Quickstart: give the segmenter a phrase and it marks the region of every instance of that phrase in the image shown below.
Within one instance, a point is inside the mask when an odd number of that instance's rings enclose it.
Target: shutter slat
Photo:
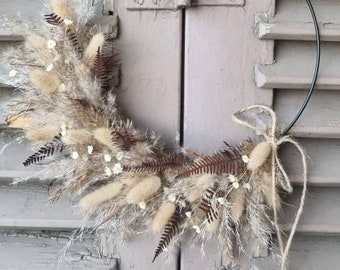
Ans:
[[[315,40],[315,32],[310,13],[306,4],[305,0],[287,0],[285,1],[278,1],[276,13],[274,17],[269,16],[266,14],[261,14],[257,15],[257,26],[256,33],[259,39],[290,40]],[[319,22],[322,41],[329,41],[340,42],[340,19],[338,15],[340,12],[340,6],[338,0],[314,0],[313,2]]]
[[[290,133],[297,137],[324,138],[340,138],[340,111],[339,100],[340,96],[338,91],[316,90],[307,107],[300,119],[292,129]],[[304,100],[306,95],[306,91],[296,90],[288,90],[277,90],[275,94],[275,108],[280,121],[281,127],[285,127],[293,118],[297,112]]]
[[[281,41],[276,43],[276,62],[271,65],[257,65],[255,69],[256,83],[259,88],[295,89],[308,89],[312,80],[313,70],[315,63],[315,42],[297,42]],[[340,56],[339,52],[340,48],[340,43],[324,43],[322,46],[322,59],[320,69],[320,73],[316,89],[340,90]]]

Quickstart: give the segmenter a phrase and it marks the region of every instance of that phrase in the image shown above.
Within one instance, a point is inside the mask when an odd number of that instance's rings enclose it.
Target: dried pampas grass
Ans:
[[[52,0],[51,3],[52,8],[55,13],[60,17],[63,19],[67,19],[73,21],[74,21],[74,17],[73,14],[69,8],[68,3],[67,5],[67,0]]]
[[[34,121],[33,120],[29,115],[25,114],[21,114],[19,115],[9,116],[6,120],[6,122],[9,127],[16,128],[27,128],[33,125]]]
[[[30,129],[25,132],[25,135],[28,140],[39,142],[47,142],[52,140],[59,134],[60,130],[59,128],[54,126],[48,125],[44,126]]]
[[[165,202],[167,203],[163,203],[159,209],[157,211],[153,219],[151,227],[154,232],[159,232],[163,229],[170,219],[174,213],[176,209],[176,207],[173,203],[169,202]]]
[[[91,144],[93,140],[93,136],[91,132],[87,130],[83,129],[70,129],[72,130],[67,130],[66,135],[62,137],[62,141],[67,145],[89,145]]]
[[[140,182],[133,187],[128,193],[126,197],[126,199],[127,203],[132,204],[139,204],[140,202],[144,202],[151,198],[151,197],[157,193],[161,186],[161,179],[157,176],[153,175],[149,175],[151,176],[146,177]]]
[[[40,52],[47,49],[47,40],[44,38],[38,35],[32,34],[27,37],[25,43],[28,48],[33,49],[39,50]]]
[[[37,69],[32,71],[30,75],[30,79],[33,85],[40,90],[41,90],[49,94],[53,93],[58,91],[60,86],[61,82],[58,76],[54,73],[47,72],[43,70]]]
[[[79,203],[80,208],[85,211],[90,211],[92,210],[102,203],[108,200],[112,199],[120,193],[124,185],[119,182],[114,182],[101,187],[94,191],[88,194],[81,199]]]
[[[240,189],[235,190],[232,195],[231,201],[232,205],[230,212],[230,216],[233,222],[236,223],[237,223],[243,214],[245,207],[245,198],[246,198],[244,189],[240,188]]]
[[[219,209],[217,212],[217,217],[212,220],[212,221],[207,223],[206,226],[206,230],[209,236],[213,236],[217,231],[219,227],[221,220],[222,213],[222,209]]]

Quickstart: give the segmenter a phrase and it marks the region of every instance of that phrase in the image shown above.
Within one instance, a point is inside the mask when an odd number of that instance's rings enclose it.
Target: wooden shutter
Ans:
[[[312,0],[320,24],[322,39],[322,57],[319,77],[317,88],[306,110],[299,121],[291,132],[300,141],[310,158],[309,163],[309,188],[305,208],[291,252],[289,269],[338,269],[338,255],[340,251],[340,240],[339,236],[340,224],[339,198],[340,170],[339,164],[340,156],[340,91],[340,36],[339,19],[340,6],[337,0]],[[256,34],[260,40],[275,40],[275,62],[271,65],[258,65],[255,70],[256,82],[261,89],[274,88],[274,106],[283,127],[287,126],[302,104],[312,79],[315,61],[315,35],[311,16],[304,0],[277,0],[275,16],[269,16],[265,13],[257,15],[257,23]],[[301,192],[300,186],[301,167],[298,154],[287,146],[282,153],[282,158],[290,173],[295,183],[295,192],[288,200],[285,212],[282,216],[282,222],[287,230],[295,215]],[[274,269],[273,258],[259,260],[255,263],[259,269]]]

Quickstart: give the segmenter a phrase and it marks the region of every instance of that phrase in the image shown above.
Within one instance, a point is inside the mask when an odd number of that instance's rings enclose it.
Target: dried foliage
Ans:
[[[61,136],[58,136],[52,141],[48,143],[43,146],[35,153],[27,158],[23,163],[23,164],[26,168],[28,166],[36,163],[39,162],[48,157],[51,156],[57,152],[62,152],[64,148],[64,144],[61,142],[60,137]]]
[[[162,234],[161,239],[155,252],[155,253],[154,257],[152,261],[153,263],[156,259],[164,250],[170,243],[172,239],[175,235],[179,233],[180,222],[181,223],[183,219],[183,217],[181,214],[181,208],[177,207],[174,213],[171,217],[170,220],[165,226],[164,230]]]
[[[124,167],[124,171],[128,172],[141,173],[149,172],[150,173],[160,173],[168,169],[177,168],[185,166],[187,164],[191,163],[191,160],[187,157],[183,155],[179,154],[169,154],[169,155],[148,161],[144,162],[140,165],[132,166],[126,166]]]
[[[180,173],[177,177],[188,177],[197,174],[205,174],[203,173],[212,174],[231,174],[236,175],[240,173],[245,170],[245,165],[242,159],[242,155],[240,149],[227,145],[227,149],[221,152],[211,155],[207,155],[195,161],[193,165],[188,169]]]
[[[61,17],[54,13],[49,14],[45,15],[45,21],[50,24],[56,26],[63,24],[64,20],[64,19],[61,18]]]
[[[164,230],[154,256],[153,262],[166,248],[174,246],[181,238],[183,232],[194,229],[199,240],[204,241],[211,235],[218,240],[220,250],[231,257],[244,244],[255,238],[257,242],[267,238],[271,230],[273,206],[280,207],[279,193],[272,195],[271,165],[269,161],[271,150],[267,145],[257,146],[249,139],[239,146],[226,146],[226,150],[213,154],[203,154],[196,151],[182,149],[175,152],[167,151],[157,135],[140,131],[121,115],[115,100],[115,88],[110,81],[118,79],[119,56],[105,42],[103,33],[94,33],[94,28],[87,24],[94,12],[88,1],[52,1],[53,12],[44,17],[47,23],[35,26],[24,45],[4,53],[3,57],[13,71],[7,82],[21,91],[22,95],[15,97],[9,106],[7,122],[10,126],[22,128],[26,136],[38,150],[22,164],[27,166],[46,161],[38,175],[42,180],[57,179],[61,184],[50,200],[56,203],[63,194],[72,196],[78,202],[76,207],[84,221],[95,220],[94,231],[110,235],[112,231],[127,237],[143,232]]]

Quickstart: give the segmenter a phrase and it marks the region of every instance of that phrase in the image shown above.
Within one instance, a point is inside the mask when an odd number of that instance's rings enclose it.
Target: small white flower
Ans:
[[[225,203],[225,198],[221,197],[219,197],[218,199],[217,197],[217,202],[222,205]]]
[[[53,70],[54,69],[54,65],[52,63],[50,64],[46,67],[46,71],[49,72]]]
[[[57,44],[56,45],[56,41],[52,40],[48,40],[47,42],[47,46],[50,50],[51,49],[55,48]]]
[[[192,212],[188,211],[189,212],[185,212],[185,215],[189,218],[193,217],[192,216]]]
[[[122,152],[118,152],[116,156],[116,158],[119,162],[120,161],[123,159],[124,156],[124,153]]]
[[[169,200],[174,203],[176,200],[176,196],[174,194],[170,194],[168,197]]]
[[[112,159],[111,155],[107,154],[105,154],[104,157],[105,162],[110,162]]]
[[[201,230],[199,226],[198,225],[194,225],[192,228],[195,230],[197,234],[200,234],[201,232]]]
[[[249,157],[247,155],[243,155],[242,157],[242,161],[247,164],[249,161]]]
[[[251,191],[251,185],[248,183],[244,184],[243,187],[249,191],[250,189]]]
[[[123,168],[121,164],[120,163],[116,163],[112,169],[112,172],[117,175],[123,172]]]
[[[234,182],[233,184],[233,188],[238,189],[240,185],[239,184],[238,182]]]
[[[69,25],[73,24],[73,21],[68,19],[64,19],[64,24],[68,26]]]
[[[75,151],[73,152],[72,153],[72,159],[76,160],[77,159],[79,158],[79,153]]]
[[[70,64],[70,60],[69,59],[65,59],[64,62],[66,64]]]
[[[236,182],[238,182],[238,178],[237,177],[233,175],[229,175],[228,178],[229,181],[233,183]]]
[[[110,168],[106,167],[105,167],[104,171],[105,169],[105,175],[109,177],[110,176],[112,175],[112,172]]]
[[[146,210],[146,203],[143,201],[139,203],[139,207],[144,210],[145,208]]]
[[[59,91],[61,92],[65,92],[66,88],[65,84],[63,83],[61,83],[59,87]]]
[[[61,134],[62,136],[66,136],[67,132],[67,125],[66,124],[62,124],[61,127]]]
[[[92,145],[88,145],[87,148],[87,153],[91,155],[93,152],[93,146]]]
[[[17,71],[15,70],[11,70],[9,73],[9,77],[13,78],[14,77],[17,75]]]

